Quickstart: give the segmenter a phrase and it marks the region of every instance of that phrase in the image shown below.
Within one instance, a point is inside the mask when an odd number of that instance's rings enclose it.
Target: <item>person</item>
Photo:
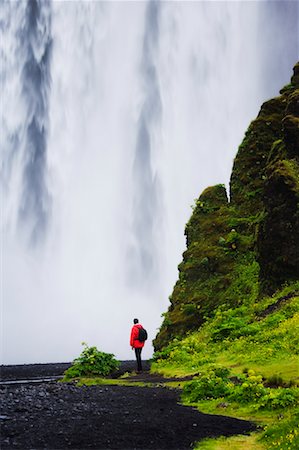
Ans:
[[[131,330],[130,343],[130,345],[135,352],[137,364],[137,371],[140,372],[142,371],[142,366],[141,355],[142,349],[144,346],[144,342],[139,341],[138,339],[139,333],[139,329],[144,327],[140,324],[139,325],[139,320],[135,318],[133,321],[134,324]]]

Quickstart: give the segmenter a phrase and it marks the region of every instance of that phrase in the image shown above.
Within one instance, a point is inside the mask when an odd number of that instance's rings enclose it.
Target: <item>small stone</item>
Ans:
[[[228,403],[224,402],[222,402],[218,404],[217,407],[218,408],[227,408],[228,407]]]

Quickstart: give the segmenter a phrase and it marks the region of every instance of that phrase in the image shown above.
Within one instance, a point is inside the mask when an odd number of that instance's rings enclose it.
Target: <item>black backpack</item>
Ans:
[[[146,341],[148,337],[147,332],[144,328],[139,328],[138,339],[140,342],[144,342]]]

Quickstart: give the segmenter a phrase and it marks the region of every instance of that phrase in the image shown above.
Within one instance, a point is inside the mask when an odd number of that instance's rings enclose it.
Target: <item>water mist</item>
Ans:
[[[1,194],[2,238],[1,243],[2,357],[4,363],[17,363],[71,361],[81,350],[81,340],[124,359],[134,358],[129,346],[129,333],[133,317],[139,317],[153,339],[162,320],[160,314],[168,308],[168,299],[177,277],[177,267],[185,246],[184,226],[191,213],[190,206],[205,187],[218,183],[228,183],[234,155],[246,129],[259,110],[261,102],[274,95],[289,80],[292,67],[298,57],[298,6],[295,2],[60,2],[33,0],[29,2],[2,2],[0,16],[1,48]],[[150,357],[153,348],[148,340],[144,355]]]

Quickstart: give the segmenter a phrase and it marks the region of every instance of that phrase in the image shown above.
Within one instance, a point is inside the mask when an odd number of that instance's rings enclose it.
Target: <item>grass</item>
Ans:
[[[96,385],[113,386],[134,386],[145,387],[152,386],[152,383],[148,383],[139,381],[130,381],[130,378],[120,379],[122,378],[114,379],[109,378],[93,377],[83,377],[76,380],[75,380],[78,386],[92,386]]]
[[[196,374],[198,380],[204,380],[206,375],[217,367],[230,369],[230,379],[240,378],[239,385],[246,382],[246,373],[255,373],[262,381],[260,385],[270,403],[264,407],[256,401],[242,399],[242,390],[238,384],[235,388],[230,384],[231,393],[239,392],[240,401],[228,400],[227,398],[201,399],[195,402],[188,401],[188,395],[184,397],[184,403],[197,407],[200,411],[211,414],[219,414],[253,421],[261,427],[259,432],[248,436],[205,440],[200,442],[196,448],[203,449],[241,449],[260,448],[280,450],[299,449],[299,403],[288,404],[288,395],[299,395],[299,282],[282,289],[271,297],[265,297],[245,302],[235,308],[218,308],[213,316],[197,331],[189,334],[183,339],[175,339],[161,351],[155,354],[151,370],[170,377]],[[279,389],[267,387],[267,382],[275,382],[279,383]],[[276,395],[281,396],[278,403],[272,402]],[[182,388],[187,384],[181,383]]]
[[[269,378],[274,375],[281,376],[285,382],[293,381],[299,385],[299,357],[296,355],[292,357],[283,357],[278,360],[273,359],[263,364],[255,362],[250,361],[250,368],[254,370],[255,372],[261,374],[265,378]],[[220,365],[230,368],[233,375],[239,375],[245,371],[248,368],[249,362],[238,363],[227,354],[223,355],[223,354],[215,358],[215,362]]]
[[[237,450],[241,449],[248,450],[264,450],[265,446],[259,442],[259,437],[254,433],[249,436],[235,436],[227,438],[223,437],[216,439],[206,439],[201,441],[193,448],[196,450]]]
[[[249,126],[234,162],[230,185],[230,202],[222,185],[207,188],[196,201],[192,215],[185,228],[187,248],[179,265],[179,277],[169,298],[171,303],[154,343],[156,351],[151,370],[171,377],[195,374],[196,380],[183,385],[183,398],[186,403],[195,405],[205,412],[231,415],[254,420],[266,428],[253,436],[202,441],[197,448],[262,448],[284,450],[299,449],[299,283],[293,281],[297,276],[293,243],[296,239],[295,212],[299,183],[297,162],[289,157],[294,146],[281,126],[285,115],[284,104],[288,96],[291,103],[296,101],[295,83],[299,80],[297,71],[290,85],[283,90],[283,95],[264,103],[257,118]],[[299,119],[288,115],[289,124],[295,129]],[[284,245],[282,228],[290,238]],[[219,403],[225,404],[225,408],[219,409]]]
[[[163,386],[182,389],[182,403],[195,407],[205,413],[229,416],[252,421],[258,425],[259,431],[248,436],[237,436],[229,438],[207,439],[198,443],[198,449],[251,449],[299,450],[299,402],[299,351],[299,282],[282,289],[271,297],[258,298],[249,296],[235,307],[220,306],[198,331],[188,334],[182,339],[175,338],[162,351],[155,353],[150,372],[161,374],[165,377],[182,377],[194,374],[195,381],[190,383],[185,381],[175,381],[163,383],[135,381],[131,374],[126,373],[121,378],[113,379],[106,377],[84,376],[73,379],[79,386],[104,385],[151,387]],[[208,399],[205,392],[211,392]]]
[[[127,386],[150,387],[158,387],[165,386],[169,388],[182,389],[184,385],[184,382],[178,381],[162,381],[164,382],[148,381],[145,382],[141,381],[136,381],[132,378],[135,374],[133,371],[131,374],[127,373],[119,378],[107,378],[91,376],[89,377],[83,377],[75,378],[71,380],[62,380],[59,382],[75,382],[77,386]]]
[[[168,364],[163,364],[163,366],[154,362],[153,362],[151,366],[151,373],[155,374],[158,373],[167,378],[171,378],[176,377],[178,378],[187,376],[195,374],[197,370],[195,368],[183,367],[178,367],[175,365],[171,364],[167,365]]]

